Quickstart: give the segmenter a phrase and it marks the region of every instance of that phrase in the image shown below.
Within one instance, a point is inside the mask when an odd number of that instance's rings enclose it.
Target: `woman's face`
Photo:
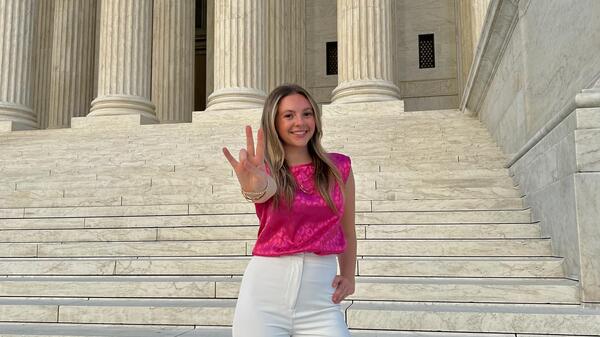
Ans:
[[[306,147],[308,143],[314,134],[315,130],[315,117],[314,112],[310,103],[303,95],[295,93],[284,97],[280,100],[276,118],[276,129],[279,137],[286,147]]]

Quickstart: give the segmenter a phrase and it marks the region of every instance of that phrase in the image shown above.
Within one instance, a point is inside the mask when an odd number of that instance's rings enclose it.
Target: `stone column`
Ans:
[[[481,35],[490,1],[491,0],[476,0],[471,3],[471,7],[472,13],[471,15],[472,19],[471,23],[472,25],[472,40],[473,38],[472,44],[474,49],[473,54],[475,54]]]
[[[245,0],[232,0],[230,1],[215,1],[214,62],[214,92],[209,96],[207,110],[261,108],[264,102],[266,85],[266,44],[267,34],[265,19],[267,1]]]
[[[93,98],[93,74],[96,0],[55,0],[52,64],[51,71],[49,112],[48,128],[59,128],[70,127],[71,117],[81,117],[86,116]]]
[[[373,102],[395,100],[399,99],[399,90],[393,82],[393,71],[391,33],[391,0],[337,0],[338,58],[338,85],[333,92],[333,103]]]
[[[33,65],[33,101],[33,112],[37,115],[38,129],[46,129],[48,125],[49,97],[50,91],[50,75],[52,55],[53,28],[54,16],[54,0],[47,0],[45,1],[39,1],[34,27],[34,36],[32,61]]]
[[[269,10],[267,31],[268,37],[268,83],[267,87],[269,92],[277,86],[284,83],[295,83],[300,85],[304,85],[305,62],[304,64],[305,36],[304,18],[305,14],[305,0],[269,0]]]
[[[150,101],[151,87],[152,7],[152,0],[103,0],[101,4],[100,16],[100,27],[98,85],[98,96],[92,103],[91,110],[89,116],[134,115],[140,115],[142,123],[157,123],[154,104]]]
[[[32,56],[33,34],[36,4],[36,0],[0,0],[0,129],[5,130],[37,129],[37,120],[32,108]]]
[[[152,99],[156,107],[156,114],[160,122],[191,122],[192,112],[194,105],[194,74],[195,0],[154,0],[152,71]]]

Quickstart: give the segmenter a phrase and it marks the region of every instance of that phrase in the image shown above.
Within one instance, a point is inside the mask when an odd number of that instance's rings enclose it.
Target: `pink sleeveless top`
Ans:
[[[295,179],[298,186],[291,209],[286,208],[285,201],[279,203],[280,207],[275,209],[272,203],[273,197],[266,202],[255,204],[256,212],[260,222],[257,240],[253,250],[253,255],[266,256],[275,256],[288,255],[305,252],[310,252],[318,255],[337,254],[344,252],[346,244],[342,228],[341,221],[344,211],[344,204],[342,192],[337,182],[332,197],[337,209],[335,213],[329,208],[314,184],[314,167],[312,163],[289,167]],[[345,183],[348,178],[351,167],[351,161],[349,157],[336,153],[329,153],[330,157],[340,172]]]

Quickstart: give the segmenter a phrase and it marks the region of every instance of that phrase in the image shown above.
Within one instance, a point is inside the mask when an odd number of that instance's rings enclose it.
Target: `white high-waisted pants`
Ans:
[[[339,305],[332,302],[333,289],[332,284],[337,271],[336,255],[321,256],[310,253],[303,253],[289,256],[271,257],[253,256],[245,271],[239,293],[233,324],[233,337],[350,337]]]

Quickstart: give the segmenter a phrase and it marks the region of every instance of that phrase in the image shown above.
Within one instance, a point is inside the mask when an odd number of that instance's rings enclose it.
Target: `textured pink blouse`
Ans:
[[[335,213],[329,208],[316,187],[314,181],[314,167],[312,163],[289,167],[296,180],[296,184],[303,187],[297,189],[291,209],[286,208],[285,202],[280,202],[280,207],[275,209],[272,203],[273,197],[266,202],[255,204],[256,212],[260,222],[257,240],[253,250],[253,255],[266,256],[275,256],[288,255],[305,252],[310,252],[318,255],[337,254],[342,253],[346,246],[341,220],[344,212],[344,203],[341,188],[336,184],[332,197],[337,209]],[[344,183],[347,181],[351,167],[351,161],[349,157],[336,153],[329,153],[330,157],[336,165],[342,176]]]

